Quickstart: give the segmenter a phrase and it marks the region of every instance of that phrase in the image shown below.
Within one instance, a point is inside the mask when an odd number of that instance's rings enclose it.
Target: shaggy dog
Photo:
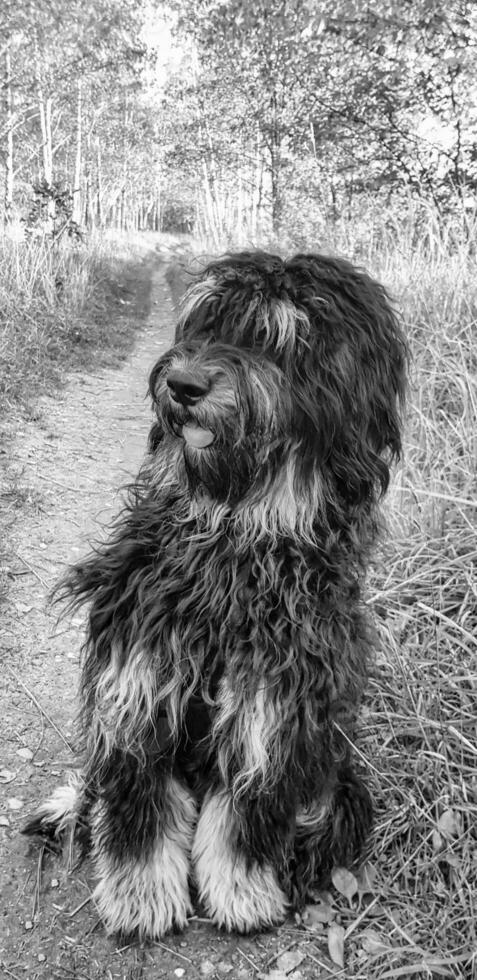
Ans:
[[[89,627],[84,652],[81,725],[84,762],[83,772],[42,806],[25,830],[58,836],[72,827],[91,852],[96,881],[95,901],[108,930],[157,938],[173,927],[183,928],[191,909],[189,880],[192,876],[204,907],[217,925],[244,932],[282,921],[288,909],[301,906],[311,886],[325,883],[333,866],[356,862],[371,825],[371,799],[349,757],[354,724],[365,685],[370,638],[360,594],[364,571],[377,530],[377,502],[388,486],[390,462],[400,451],[399,406],[404,387],[405,345],[384,288],[347,262],[315,254],[299,254],[287,261],[265,252],[242,252],[211,261],[185,296],[173,346],[154,366],[149,384],[157,418],[151,432],[149,454],[111,538],[70,573],[66,586],[74,604],[90,601]]]

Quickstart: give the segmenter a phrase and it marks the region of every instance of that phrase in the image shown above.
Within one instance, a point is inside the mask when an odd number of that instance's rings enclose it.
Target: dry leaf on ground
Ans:
[[[337,923],[331,923],[328,929],[328,948],[330,957],[334,963],[342,968],[344,967],[344,939],[345,931],[343,927]]]

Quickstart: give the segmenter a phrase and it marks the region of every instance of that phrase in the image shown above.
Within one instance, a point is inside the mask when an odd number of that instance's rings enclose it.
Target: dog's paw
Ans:
[[[219,867],[216,861],[212,866],[206,858],[203,864],[199,860],[196,865],[201,900],[213,922],[229,931],[244,933],[267,928],[284,921],[287,910],[286,897],[279,886],[274,871],[267,865],[260,867],[257,863],[248,868],[246,860],[243,856]]]
[[[188,865],[181,855],[174,859],[170,853],[166,856],[156,854],[147,862],[126,862],[119,864],[104,856],[98,861],[97,869],[103,872],[92,896],[108,933],[137,934],[142,938],[158,939],[172,929],[183,929],[187,923],[187,917],[192,911],[187,880]]]
[[[53,793],[26,822],[22,829],[22,833],[29,836],[37,836],[54,841],[59,841],[65,832],[74,826],[77,820],[80,797],[83,785],[82,779],[79,773],[72,773],[67,784],[58,787]]]
[[[279,884],[274,871],[267,863],[260,865],[256,862],[250,863],[235,843],[237,836],[235,822],[236,818],[230,800],[225,793],[217,793],[209,796],[204,802],[197,829],[192,852],[192,858],[201,900],[213,922],[229,931],[244,933],[269,927],[284,920],[287,910],[287,899]]]
[[[103,801],[97,804],[92,821],[92,857],[97,883],[93,897],[108,933],[138,934],[140,938],[158,939],[172,929],[183,929],[192,910],[188,884],[191,846],[196,817],[195,801],[185,788],[172,778],[166,792],[168,807],[164,824],[157,832],[157,837],[140,856],[121,853],[112,853],[108,843],[111,831],[108,822],[108,812]]]

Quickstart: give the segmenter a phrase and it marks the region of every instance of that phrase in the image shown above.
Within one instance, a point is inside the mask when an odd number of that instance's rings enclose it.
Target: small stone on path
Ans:
[[[214,963],[209,960],[204,960],[200,966],[200,974],[205,977],[211,976],[215,971],[216,968]]]

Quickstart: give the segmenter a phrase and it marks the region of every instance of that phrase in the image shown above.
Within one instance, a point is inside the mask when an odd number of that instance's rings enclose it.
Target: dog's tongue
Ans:
[[[210,445],[214,439],[214,433],[210,430],[206,428],[202,428],[194,424],[188,423],[183,426],[182,431],[183,438],[188,445],[197,448],[204,448]]]

